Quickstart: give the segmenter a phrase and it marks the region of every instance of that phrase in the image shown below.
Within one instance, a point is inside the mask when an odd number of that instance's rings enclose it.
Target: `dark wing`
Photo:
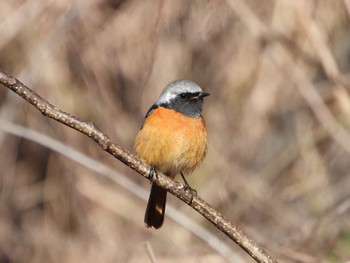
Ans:
[[[153,104],[147,112],[145,118],[146,119],[153,111],[154,110],[160,106],[160,105],[156,103],[154,104]],[[143,123],[142,126],[141,125],[140,130],[143,128]]]
[[[147,112],[145,118],[146,119],[152,112],[154,110],[160,106],[160,105],[156,103],[154,104],[153,104]]]

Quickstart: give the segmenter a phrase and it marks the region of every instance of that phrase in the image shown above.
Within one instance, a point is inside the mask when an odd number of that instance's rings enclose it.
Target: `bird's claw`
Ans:
[[[155,167],[151,167],[148,177],[148,178],[152,184],[152,181],[154,181],[154,177],[157,181],[158,179],[158,175]]]
[[[197,195],[197,191],[191,187],[187,181],[182,173],[181,174],[181,175],[184,181],[183,189],[187,192],[191,194],[191,199],[189,204],[191,205],[194,198],[194,195]]]

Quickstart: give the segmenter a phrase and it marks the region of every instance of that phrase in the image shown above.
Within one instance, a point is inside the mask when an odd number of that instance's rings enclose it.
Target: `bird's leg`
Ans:
[[[183,180],[185,184],[184,186],[184,190],[190,192],[191,196],[190,205],[191,205],[193,200],[193,196],[194,194],[197,195],[197,191],[191,187],[185,178],[183,174],[184,173],[180,173]]]
[[[151,184],[154,179],[155,177],[158,181],[158,175],[155,167],[153,166],[152,166],[149,173],[148,178],[149,179],[150,179]]]

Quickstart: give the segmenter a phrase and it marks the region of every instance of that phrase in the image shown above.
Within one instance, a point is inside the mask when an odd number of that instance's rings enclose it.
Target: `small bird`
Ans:
[[[186,187],[191,189],[188,184],[184,176],[190,174],[202,163],[207,151],[207,135],[205,122],[201,114],[203,103],[203,98],[210,95],[204,91],[195,83],[189,80],[177,80],[167,85],[162,92],[157,102],[153,104],[146,114],[143,124],[136,138],[134,148],[138,157],[142,159],[156,171],[160,171],[171,178],[173,178],[180,173],[184,180]],[[150,194],[144,220],[147,226],[157,229],[163,225],[167,191],[156,184],[152,183]]]

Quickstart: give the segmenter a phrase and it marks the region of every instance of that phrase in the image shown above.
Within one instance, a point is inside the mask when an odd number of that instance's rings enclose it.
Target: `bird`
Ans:
[[[159,171],[171,178],[174,179],[177,174],[181,174],[187,189],[193,190],[186,181],[185,177],[191,174],[202,162],[206,155],[208,147],[208,139],[205,121],[202,116],[203,98],[211,94],[204,92],[194,81],[180,79],[172,82],[165,86],[158,99],[150,108],[147,113],[135,140],[134,148],[136,155],[152,168],[151,171]],[[167,191],[153,182],[152,184],[144,219],[146,226],[157,229],[163,225],[165,213]]]

